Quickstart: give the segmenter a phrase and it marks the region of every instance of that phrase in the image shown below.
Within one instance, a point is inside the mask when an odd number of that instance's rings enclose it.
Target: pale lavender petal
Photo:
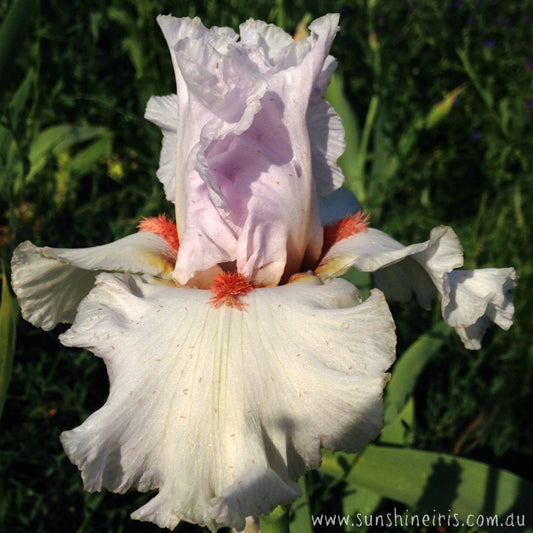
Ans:
[[[175,159],[174,170],[171,164],[160,170],[160,178],[165,184],[174,179],[177,227],[180,241],[186,224],[188,203],[205,202],[211,197],[217,197],[217,205],[224,205],[225,201],[211,183],[208,189],[199,188],[201,179],[194,170],[203,128],[208,124],[218,137],[231,133],[237,135],[248,127],[260,105],[259,100],[266,89],[265,82],[250,69],[245,62],[239,61],[239,54],[235,46],[237,35],[229,28],[205,28],[199,19],[179,18],[160,16],[158,20],[170,50],[177,84],[176,113],[177,118],[173,128],[176,132]],[[193,196],[201,192],[200,198]]]
[[[159,167],[156,175],[164,187],[166,199],[174,203],[176,195],[175,185],[176,181],[177,133],[176,128],[178,121],[178,103],[176,95],[168,95],[161,97],[152,97],[149,99],[145,113],[145,118],[157,125],[162,129],[163,136]]]
[[[176,127],[163,120],[149,107],[148,118],[162,126],[165,135],[159,176],[168,191],[173,190],[168,182],[175,181],[176,215],[180,248],[174,276],[178,283],[185,285],[199,272],[208,270],[221,263],[235,262],[237,270],[261,285],[276,285],[303,267],[311,266],[318,259],[322,245],[317,195],[326,195],[342,183],[342,174],[335,163],[343,148],[342,127],[338,115],[320,98],[335,64],[327,54],[337,29],[338,15],[327,15],[310,25],[312,36],[298,43],[278,28],[258,21],[249,21],[241,25],[241,42],[232,31],[218,28],[206,29],[199,20],[158,17],[170,49],[176,76],[178,95],[173,104],[172,117],[178,116]],[[176,142],[175,157],[169,147],[171,142]],[[169,102],[151,101],[161,107]]]
[[[317,185],[317,192],[320,197],[325,197],[340,187],[344,181],[344,176],[341,169],[337,164],[337,160],[343,153],[345,149],[344,130],[340,117],[329,103],[320,98],[310,104],[307,115],[307,125],[311,144],[312,162],[312,172]]]
[[[214,308],[210,303],[211,291],[179,288],[147,277],[101,274],[95,288],[83,302],[72,328],[60,337],[64,345],[88,348],[105,361],[111,383],[108,401],[78,428],[62,434],[61,440],[71,460],[80,467],[86,489],[93,491],[103,488],[122,493],[134,488],[143,491],[158,489],[158,494],[133,514],[133,518],[151,521],[162,527],[174,528],[181,519],[207,526],[213,531],[223,524],[242,530],[246,516],[269,513],[277,504],[293,502],[300,494],[296,480],[309,468],[319,467],[322,447],[356,452],[379,433],[383,417],[382,392],[388,378],[387,370],[394,360],[394,325],[382,293],[376,291],[362,304],[355,288],[343,279],[323,284],[313,276],[285,286],[257,289],[246,296],[244,311],[229,307]]]

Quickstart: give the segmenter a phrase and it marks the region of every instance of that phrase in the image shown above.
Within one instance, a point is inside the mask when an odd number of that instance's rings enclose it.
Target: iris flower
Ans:
[[[73,250],[21,244],[13,255],[13,284],[25,319],[48,331],[60,322],[72,325],[60,338],[63,345],[88,349],[105,362],[111,384],[107,402],[76,429],[64,432],[60,439],[71,461],[79,467],[87,491],[106,489],[116,492],[159,490],[133,517],[172,529],[183,519],[216,530],[223,525],[243,529],[246,516],[269,513],[277,505],[294,501],[300,494],[297,478],[321,462],[321,448],[357,452],[378,435],[383,422],[382,394],[395,353],[394,325],[383,293],[375,288],[364,302],[355,286],[338,277],[351,268],[376,272],[378,282],[390,296],[404,300],[412,293],[427,307],[434,292],[441,294],[444,318],[457,329],[468,347],[476,346],[489,320],[508,328],[513,307],[505,291],[513,284],[513,269],[464,272],[453,270],[462,264],[462,250],[451,229],[433,229],[429,241],[405,247],[373,227],[342,186],[343,174],[335,162],[344,150],[344,133],[339,117],[323,97],[336,64],[328,53],[337,29],[338,15],[326,15],[309,25],[310,36],[298,43],[277,27],[251,19],[240,26],[240,39],[230,28],[205,28],[199,19],[157,18],[170,49],[178,95],[150,98],[145,116],[163,129],[163,144],[158,176],[176,209],[176,223],[164,215],[140,222],[139,232],[104,246]]]

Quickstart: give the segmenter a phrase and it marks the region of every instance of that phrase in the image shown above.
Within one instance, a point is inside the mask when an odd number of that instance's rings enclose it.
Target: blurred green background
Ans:
[[[8,276],[10,258],[16,245],[29,238],[37,245],[76,247],[103,244],[133,232],[141,217],[172,211],[156,178],[161,138],[159,129],[142,119],[148,97],[175,92],[173,72],[166,45],[154,18],[160,13],[201,17],[205,25],[237,26],[249,17],[277,23],[292,34],[302,19],[340,11],[340,30],[331,52],[340,62],[330,98],[341,114],[347,131],[348,149],[342,161],[348,183],[372,217],[371,223],[406,244],[426,239],[432,226],[452,225],[465,247],[465,268],[515,266],[521,279],[515,294],[515,324],[508,333],[491,327],[479,352],[467,352],[456,336],[440,328],[439,306],[426,313],[411,305],[391,305],[398,326],[399,356],[424,334],[433,341],[409,393],[410,402],[403,423],[402,446],[471,458],[510,471],[532,481],[533,429],[532,423],[533,326],[531,229],[533,225],[533,4],[530,0],[399,1],[381,0],[204,1],[176,0],[0,1],[0,257]],[[89,354],[60,346],[55,332],[44,333],[20,319],[16,327],[16,353],[0,365],[2,394],[12,376],[0,426],[0,532],[157,532],[156,526],[131,521],[128,517],[148,496],[83,493],[79,474],[63,453],[58,434],[77,425],[106,400],[107,379],[103,363]],[[337,512],[339,483],[317,473],[308,476],[313,512]],[[378,498],[373,509],[390,509],[390,500]],[[9,323],[2,331],[7,355]],[[411,531],[456,531],[428,527]],[[177,531],[200,531],[187,525]],[[533,502],[532,493],[521,494]]]

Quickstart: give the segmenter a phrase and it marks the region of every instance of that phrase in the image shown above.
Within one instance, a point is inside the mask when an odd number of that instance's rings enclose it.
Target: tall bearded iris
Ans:
[[[462,264],[462,249],[450,228],[436,228],[428,241],[406,247],[368,225],[368,218],[359,212],[345,218],[341,172],[335,162],[345,148],[340,118],[322,98],[336,64],[327,53],[337,30],[338,16],[330,14],[310,24],[310,37],[297,43],[277,27],[250,20],[240,26],[240,38],[229,28],[206,29],[198,19],[158,18],[172,55],[178,95],[151,98],[145,116],[163,129],[163,145],[158,176],[176,207],[176,225],[165,216],[140,222],[140,232],[107,245],[79,250],[40,248],[28,242],[19,245],[13,257],[13,282],[25,319],[47,330],[62,321],[73,324],[60,338],[63,345],[87,348],[106,362],[111,387],[106,404],[77,428],[60,436],[68,456],[80,468],[86,489],[119,491],[159,489],[157,495],[131,516],[173,529],[181,519],[216,529],[224,524],[242,530],[246,516],[269,512],[274,506],[295,500],[300,494],[296,479],[321,463],[320,447],[355,452],[377,436],[382,424],[382,394],[394,356],[394,325],[382,293],[376,289],[363,303],[355,286],[337,277],[352,267],[377,272],[379,282],[390,296],[405,300],[413,291],[424,306],[436,291],[441,294],[444,318],[459,331],[466,345],[475,348],[489,319],[508,328],[513,307],[505,291],[513,285],[513,269],[465,272],[453,270]]]

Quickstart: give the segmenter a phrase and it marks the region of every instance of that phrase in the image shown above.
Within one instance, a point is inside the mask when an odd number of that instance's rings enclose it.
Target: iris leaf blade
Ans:
[[[0,418],[1,418],[11,378],[12,367],[15,350],[16,325],[18,314],[18,309],[14,299],[11,294],[5,273],[6,272],[2,271],[2,292],[0,308]]]
[[[458,520],[465,522],[473,517],[498,515],[503,521],[513,515],[514,524],[509,524],[506,530],[513,531],[519,517],[525,515],[526,527],[519,530],[529,532],[533,531],[532,526],[527,524],[527,519],[533,498],[533,484],[513,473],[476,461],[448,454],[412,449],[369,445],[359,454],[350,471],[345,478],[348,486],[358,486],[375,491],[385,497],[397,501],[421,512],[450,514],[453,519],[456,512]],[[325,454],[320,472],[337,477],[345,474],[343,468],[338,464],[337,455],[352,461],[354,456],[343,454],[331,455]],[[489,526],[486,531],[502,531],[502,527],[493,528]]]
[[[387,386],[384,403],[385,411],[385,425],[392,423],[399,415],[414,390],[418,378],[429,361],[437,354],[443,343],[443,338],[452,329],[442,324],[440,324],[428,333],[422,335],[413,343],[409,347],[396,362],[393,368],[391,381]]]

